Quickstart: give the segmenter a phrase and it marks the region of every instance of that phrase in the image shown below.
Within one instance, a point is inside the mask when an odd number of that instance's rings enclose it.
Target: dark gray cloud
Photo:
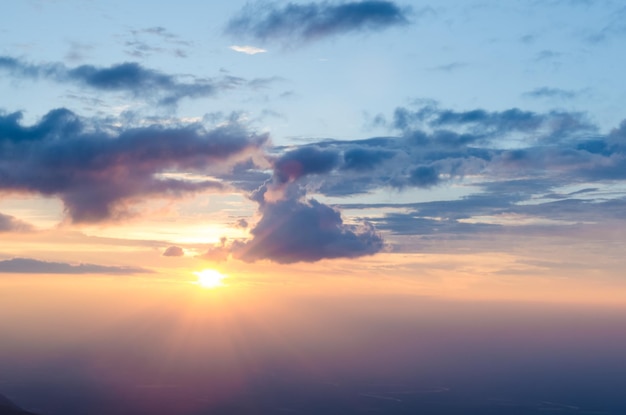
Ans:
[[[418,166],[410,172],[409,181],[412,184],[418,187],[430,187],[435,185],[439,183],[439,176],[438,172],[434,167],[430,166]]]
[[[225,30],[229,35],[250,37],[260,41],[277,40],[290,44],[311,41],[340,34],[351,32],[377,31],[393,26],[408,24],[409,9],[401,7],[390,1],[349,1],[347,2],[324,2],[299,4],[290,2],[282,6],[272,2],[259,2],[248,4],[234,17],[229,22]]]
[[[0,56],[0,69],[9,72],[12,76],[35,79],[44,79],[62,83],[73,83],[100,91],[117,92],[127,93],[135,98],[151,100],[160,105],[176,105],[182,98],[198,98],[214,96],[221,91],[244,86],[256,87],[260,82],[271,82],[271,80],[253,80],[249,81],[235,76],[222,76],[218,78],[199,78],[187,76],[170,75],[153,69],[147,68],[135,62],[127,62],[106,67],[100,67],[92,65],[83,65],[70,68],[61,63],[52,63],[32,64],[10,56]]]
[[[37,274],[118,274],[125,275],[143,273],[151,273],[152,271],[143,268],[133,267],[108,266],[89,264],[72,264],[56,262],[49,262],[26,258],[14,258],[12,259],[0,261],[0,273],[14,273]]]
[[[351,258],[374,254],[380,251],[384,245],[383,239],[370,224],[350,225],[343,222],[340,212],[313,199],[306,200],[288,198],[279,201],[262,203],[260,207],[261,219],[251,231],[253,237],[250,241],[237,243],[233,246],[234,256],[247,262],[251,262],[262,259],[268,259],[280,263],[309,262],[333,258]]]
[[[179,257],[184,256],[184,252],[182,248],[178,246],[169,246],[163,253],[162,255],[168,257]]]
[[[23,231],[28,231],[34,228],[29,224],[19,220],[11,216],[0,213],[0,232]]]
[[[346,150],[343,154],[343,163],[342,168],[348,170],[369,171],[379,165],[383,162],[393,157],[396,153],[392,151],[383,149],[374,149],[359,147],[355,147]]]
[[[18,191],[58,197],[63,201],[67,213],[74,222],[96,222],[125,217],[129,213],[128,204],[149,196],[164,197],[176,197],[188,193],[220,189],[224,186],[216,180],[188,180],[166,174],[174,172],[206,172],[242,157],[259,148],[267,139],[267,135],[256,135],[235,122],[210,130],[198,124],[186,124],[167,128],[155,125],[138,128],[111,127],[82,119],[67,109],[57,109],[50,112],[32,126],[20,125],[21,113],[0,114],[0,191]]]
[[[282,183],[296,180],[301,177],[313,174],[324,174],[329,172],[338,166],[339,162],[339,156],[336,151],[307,146],[299,148],[295,150],[287,152],[274,161],[274,168],[277,179]]]

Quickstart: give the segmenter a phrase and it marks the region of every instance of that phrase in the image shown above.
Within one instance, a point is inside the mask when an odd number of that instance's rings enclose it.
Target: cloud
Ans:
[[[533,98],[551,98],[565,100],[576,98],[580,94],[574,91],[557,88],[541,87],[542,88],[537,88],[524,94],[526,96]]]
[[[92,120],[82,119],[67,109],[59,109],[48,112],[38,123],[31,126],[20,125],[21,113],[0,114],[0,191],[18,191],[58,197],[63,201],[67,213],[73,222],[97,222],[123,218],[131,214],[129,204],[148,197],[173,197],[209,190],[220,190],[225,185],[213,179],[191,180],[167,174],[174,172],[197,172],[205,174],[211,171],[222,171],[242,158],[247,158],[264,144],[268,136],[251,133],[235,121],[210,130],[197,123],[175,125],[170,127],[156,125],[134,128],[115,127]]]
[[[168,257],[179,257],[184,256],[184,251],[181,247],[177,246],[169,246],[163,253],[162,255]]]
[[[227,260],[230,256],[232,247],[227,244],[227,238],[222,237],[219,243],[213,246],[200,256],[200,258],[210,261],[217,262],[222,262]]]
[[[179,58],[183,58],[187,57],[187,52],[185,48],[191,45],[191,42],[185,41],[178,36],[172,33],[165,28],[160,26],[137,29],[131,30],[132,40],[125,41],[123,45],[127,47],[126,53],[136,58],[143,58],[151,55],[155,53],[167,53]],[[152,42],[156,38],[159,42],[158,46]]]
[[[612,10],[605,15],[610,17],[602,29],[601,29],[587,37],[588,42],[599,43],[607,41],[612,38],[616,37],[618,39],[626,34],[626,23],[624,23],[626,16],[626,7],[621,7],[621,8]]]
[[[339,156],[336,151],[330,150],[326,150],[315,147],[302,147],[284,154],[274,161],[274,166],[275,174],[279,181],[283,183],[296,180],[301,177],[312,174],[325,174],[339,165]]]
[[[313,199],[305,200],[289,198],[280,201],[262,203],[260,207],[262,218],[251,231],[253,239],[235,244],[233,249],[235,258],[250,262],[265,258],[279,263],[312,262],[323,259],[340,258],[353,258],[377,253],[384,248],[383,239],[370,224],[351,225],[345,224],[338,211]]]
[[[468,64],[464,62],[454,62],[446,64],[445,64],[432,67],[430,69],[435,71],[450,72],[455,71],[468,66]]]
[[[248,37],[261,41],[267,41],[278,40],[286,43],[307,42],[345,33],[354,32],[377,31],[395,26],[408,24],[409,9],[401,7],[390,1],[374,1],[323,2],[298,4],[290,2],[283,6],[274,3],[260,2],[248,4],[234,17],[229,22],[225,30],[229,35]]]
[[[367,138],[359,140],[327,140],[283,148],[275,148],[272,154],[273,176],[252,193],[251,199],[259,203],[260,221],[250,229],[251,240],[233,242],[234,257],[249,261],[266,258],[283,263],[372,254],[383,249],[383,240],[373,227],[392,237],[412,235],[428,238],[465,238],[470,234],[508,232],[515,226],[515,234],[558,232],[562,235],[604,220],[622,220],[625,196],[609,184],[626,177],[626,121],[605,135],[581,113],[559,111],[535,112],[514,108],[501,111],[489,111],[481,108],[462,111],[447,109],[429,103],[415,108],[397,108],[388,127],[398,132],[396,136]],[[325,205],[308,194],[343,197],[373,192],[379,189],[427,189],[448,184],[471,184],[473,194],[455,200],[401,205],[392,203],[386,205],[366,204],[361,208],[381,213],[363,219],[362,226],[343,223],[339,208],[359,209],[353,204]]]
[[[252,46],[246,46],[233,45],[229,48],[234,51],[251,55],[253,55],[267,52],[267,50],[260,48]]]
[[[382,188],[404,190],[412,188],[426,189],[462,181],[469,176],[487,181],[533,177],[539,182],[558,177],[560,183],[566,184],[583,180],[613,180],[623,177],[626,165],[623,139],[626,129],[623,125],[606,136],[599,135],[597,126],[587,120],[584,114],[564,111],[535,112],[514,108],[501,111],[489,111],[482,109],[459,111],[441,108],[430,103],[416,108],[396,108],[392,121],[384,123],[399,134],[393,136],[341,141],[329,139],[323,141],[277,149],[271,159],[274,169],[274,178],[267,195],[272,200],[282,197],[281,185],[296,182],[307,191],[329,196],[345,196],[369,193]],[[262,178],[257,176],[257,181],[248,183],[246,188],[259,188]]]
[[[33,229],[31,225],[25,222],[19,220],[11,216],[0,213],[0,232],[23,231],[29,231]]]
[[[14,273],[37,274],[120,274],[124,275],[142,273],[151,273],[152,271],[143,268],[133,267],[108,266],[89,264],[72,264],[56,262],[49,262],[26,258],[14,258],[12,259],[0,261],[0,273]]]
[[[17,77],[36,79],[44,79],[62,83],[72,83],[105,92],[122,92],[136,98],[154,101],[159,105],[175,105],[183,98],[199,98],[215,96],[218,92],[242,86],[255,85],[259,80],[248,81],[242,78],[231,76],[223,76],[219,78],[201,78],[172,75],[148,68],[134,62],[127,62],[106,67],[100,67],[92,65],[83,65],[70,68],[61,63],[51,63],[33,64],[8,56],[0,56],[0,70],[4,70]]]

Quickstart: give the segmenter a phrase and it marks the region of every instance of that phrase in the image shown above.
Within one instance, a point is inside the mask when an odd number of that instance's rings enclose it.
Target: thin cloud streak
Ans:
[[[73,264],[58,262],[50,262],[27,258],[12,258],[12,259],[0,261],[0,273],[35,274],[116,274],[126,275],[145,273],[152,273],[152,271],[144,268],[134,267],[107,266],[92,264]]]

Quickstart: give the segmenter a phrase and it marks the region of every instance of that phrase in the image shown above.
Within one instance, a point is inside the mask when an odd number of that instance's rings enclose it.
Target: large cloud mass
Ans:
[[[268,136],[250,133],[240,125],[233,123],[209,130],[198,124],[189,124],[166,128],[158,125],[136,128],[115,128],[86,122],[67,109],[49,111],[36,125],[24,126],[20,124],[21,113],[0,114],[0,191],[18,191],[60,197],[71,219],[75,222],[96,222],[124,216],[128,211],[126,204],[148,196],[174,196],[224,187],[221,183],[213,179],[199,180],[186,180],[166,173],[191,171],[206,173],[212,168],[246,155],[263,144]]]
[[[373,254],[383,249],[383,240],[370,224],[363,224],[359,226],[345,224],[338,211],[313,199],[306,201],[287,198],[276,202],[261,204],[262,219],[251,231],[253,238],[249,241],[235,245],[235,256],[246,261],[253,261],[261,259],[269,259],[279,263],[312,262],[329,258],[350,258]]]

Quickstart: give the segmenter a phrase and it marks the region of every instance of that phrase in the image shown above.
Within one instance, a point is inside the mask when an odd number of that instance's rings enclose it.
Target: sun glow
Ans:
[[[227,276],[214,269],[205,269],[194,273],[197,277],[195,284],[205,288],[214,288],[226,285],[222,282]]]

